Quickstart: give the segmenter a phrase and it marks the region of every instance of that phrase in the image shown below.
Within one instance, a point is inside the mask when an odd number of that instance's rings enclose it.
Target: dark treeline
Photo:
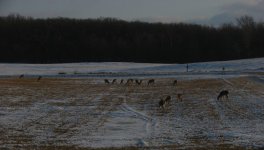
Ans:
[[[191,24],[176,23],[174,24],[148,23],[138,22],[128,22],[111,18],[95,19],[87,19],[83,20],[62,18],[48,19],[34,19],[14,15],[6,17],[0,17],[0,62],[46,63],[79,62],[119,61],[130,62],[148,62],[171,63],[180,63],[236,59],[258,57],[264,57],[264,23],[256,22],[251,17],[245,16],[238,19],[236,24],[226,24],[219,27],[213,27]]]

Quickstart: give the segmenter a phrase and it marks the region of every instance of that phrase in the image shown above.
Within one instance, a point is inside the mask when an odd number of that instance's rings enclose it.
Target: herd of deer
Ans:
[[[163,99],[164,98],[160,98],[159,105],[160,108],[165,109],[165,108],[169,103],[171,100],[171,96],[167,96],[167,97]],[[138,85],[141,85],[143,81],[144,80],[132,79],[127,79],[126,83],[125,84],[126,85],[130,85],[134,83]],[[223,98],[224,96],[227,100],[228,98],[229,91],[228,90],[224,90],[222,91],[221,91],[217,97],[217,100],[219,100]],[[104,79],[105,84],[117,84],[117,79],[114,79],[111,81],[107,79]],[[147,81],[147,85],[151,85],[155,83],[155,80],[153,79],[151,79]],[[177,95],[177,99],[181,101],[182,101],[182,99],[183,93],[178,93]],[[172,84],[174,86],[176,86],[178,82],[177,80],[174,80]],[[120,84],[124,84],[125,81],[126,80],[122,79],[120,80]],[[20,79],[24,78],[24,74],[23,74],[19,76],[19,80]],[[42,78],[42,76],[38,76],[37,81],[40,81]]]
[[[167,97],[163,99],[162,97],[159,102],[159,107],[164,109],[166,105],[168,105],[171,99],[171,96],[167,96]],[[127,79],[126,83],[125,84],[126,85],[130,85],[134,83],[138,85],[141,85],[143,81],[144,80],[132,79]],[[217,100],[219,100],[223,98],[224,96],[227,100],[228,98],[229,91],[225,90],[224,90],[222,91],[221,91],[217,97]],[[105,84],[117,84],[117,79],[114,79],[111,81],[107,79],[104,79]],[[155,83],[155,80],[153,79],[151,79],[147,81],[147,85],[151,85]],[[177,99],[181,101],[182,101],[182,99],[183,93],[178,93],[177,95]],[[176,86],[178,82],[177,80],[174,80],[172,84],[174,86]],[[20,79],[24,78],[24,74],[23,74],[19,76],[19,80]],[[40,81],[42,78],[42,76],[38,76],[37,81]],[[124,80],[125,79],[121,79],[120,82],[120,84],[124,84]]]
[[[160,98],[159,105],[160,108],[165,109],[166,106],[169,105],[169,104],[171,100],[171,96],[168,96],[164,98]],[[135,84],[140,85],[142,84],[143,80],[133,79],[127,79],[126,83],[125,84],[125,85],[129,85],[133,84],[133,83],[135,80]],[[228,98],[229,91],[225,90],[224,90],[222,91],[221,91],[217,97],[217,100],[219,100],[223,98],[224,96],[227,100]],[[117,79],[114,79],[111,81],[107,79],[104,79],[105,84],[117,84]],[[155,83],[155,80],[153,79],[151,79],[147,81],[147,85],[150,85]],[[182,99],[183,93],[178,93],[177,95],[177,99],[181,101],[182,101]],[[174,80],[172,84],[174,86],[176,86],[178,82],[177,80]],[[124,84],[124,80],[122,78],[120,81],[120,84]]]
[[[19,80],[20,79],[24,78],[24,74],[23,74],[19,76]],[[42,76],[38,76],[37,81],[40,81],[42,78]]]
[[[144,80],[132,79],[127,79],[126,84],[124,80],[125,79],[121,79],[119,84],[121,84],[130,85],[134,83],[138,85],[141,85],[143,81]],[[111,81],[107,79],[104,79],[105,84],[117,84],[117,79],[114,79]],[[155,83],[155,80],[153,79],[151,79],[147,81],[147,85],[151,85]],[[175,80],[173,82],[174,87],[176,84],[177,86],[177,82],[179,81]]]

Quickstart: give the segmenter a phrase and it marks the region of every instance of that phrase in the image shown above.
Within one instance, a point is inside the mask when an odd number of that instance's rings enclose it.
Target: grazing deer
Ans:
[[[155,80],[154,79],[151,79],[148,81],[148,85],[153,84],[154,84]]]
[[[113,79],[112,84],[115,84],[117,80],[115,79]]]
[[[42,78],[42,76],[39,76],[37,79],[37,81],[40,81]]]
[[[109,80],[108,79],[104,79],[105,84],[110,84]]]
[[[228,90],[224,90],[220,92],[217,98],[217,100],[224,98],[223,97],[224,95],[227,100],[228,98],[229,91]]]
[[[142,81],[143,80],[135,80],[135,82],[139,85],[141,85]]]
[[[170,100],[171,100],[171,96],[168,96],[164,99],[160,98],[159,105],[159,107],[164,109],[167,104],[169,104]]]
[[[184,94],[181,93],[177,94],[177,99],[181,101],[182,101],[182,97],[183,95]]]
[[[165,99],[165,100],[168,104],[171,100],[171,96],[167,96]]]
[[[121,78],[120,84],[123,84],[124,80],[122,79]]]
[[[159,107],[164,109],[166,104],[165,100],[161,99],[160,99],[159,103]]]
[[[173,82],[173,86],[176,86],[178,82],[179,81],[175,80]]]
[[[19,80],[20,79],[24,77],[24,74],[23,74],[19,76]]]
[[[126,85],[130,85],[128,84],[133,83],[134,80],[132,79],[128,79],[126,83]]]

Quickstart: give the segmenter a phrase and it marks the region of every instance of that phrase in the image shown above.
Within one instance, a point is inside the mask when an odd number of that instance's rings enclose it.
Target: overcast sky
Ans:
[[[181,21],[214,23],[217,22],[221,23],[222,22],[228,21],[233,18],[238,16],[247,14],[259,19],[263,20],[264,8],[264,0],[0,0],[0,16],[5,16],[12,13],[18,13],[24,16],[31,16],[36,18],[57,17],[86,18],[111,17],[127,20],[140,20],[153,22],[157,21],[164,22],[181,22]]]

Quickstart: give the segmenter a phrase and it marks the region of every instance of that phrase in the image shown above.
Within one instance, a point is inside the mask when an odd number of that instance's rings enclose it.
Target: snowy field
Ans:
[[[0,76],[5,77],[18,75],[23,74],[30,76],[42,75],[46,76],[77,77],[115,77],[140,76],[142,77],[146,76],[155,75],[162,77],[172,76],[186,74],[186,64],[157,64],[135,63],[126,63],[110,62],[105,63],[83,63],[61,64],[0,64]],[[239,74],[249,72],[264,72],[264,58],[259,58],[255,59],[251,59],[228,61],[219,62],[215,62],[195,63],[189,64],[189,71],[188,75],[197,74],[206,75],[211,74],[216,75],[214,74],[222,73],[222,68],[224,67],[226,73],[235,74]]]
[[[36,149],[40,148],[47,149],[110,148],[124,148],[173,149],[178,148],[182,149],[215,148],[221,149],[264,148],[264,58],[253,59],[234,61],[189,64],[190,72],[186,73],[186,65],[170,64],[106,63],[88,63],[66,64],[37,65],[25,64],[0,64],[0,149]],[[142,79],[143,83],[139,85],[134,83],[129,85],[119,84],[121,79],[127,80],[129,78]],[[169,95],[173,98],[170,103],[163,109],[159,107],[159,100]],[[217,96],[221,90],[229,90],[230,94],[228,99],[217,100]],[[115,78],[119,81],[115,84],[104,84],[105,77],[111,81]],[[152,78],[156,79],[154,85],[147,85],[147,81]],[[174,87],[172,83],[177,78],[179,83]],[[183,94],[182,100],[177,98],[177,94]],[[42,79],[38,81],[36,76],[42,75]],[[22,74],[26,75],[22,79],[17,78]],[[221,71],[224,66],[226,71]]]

